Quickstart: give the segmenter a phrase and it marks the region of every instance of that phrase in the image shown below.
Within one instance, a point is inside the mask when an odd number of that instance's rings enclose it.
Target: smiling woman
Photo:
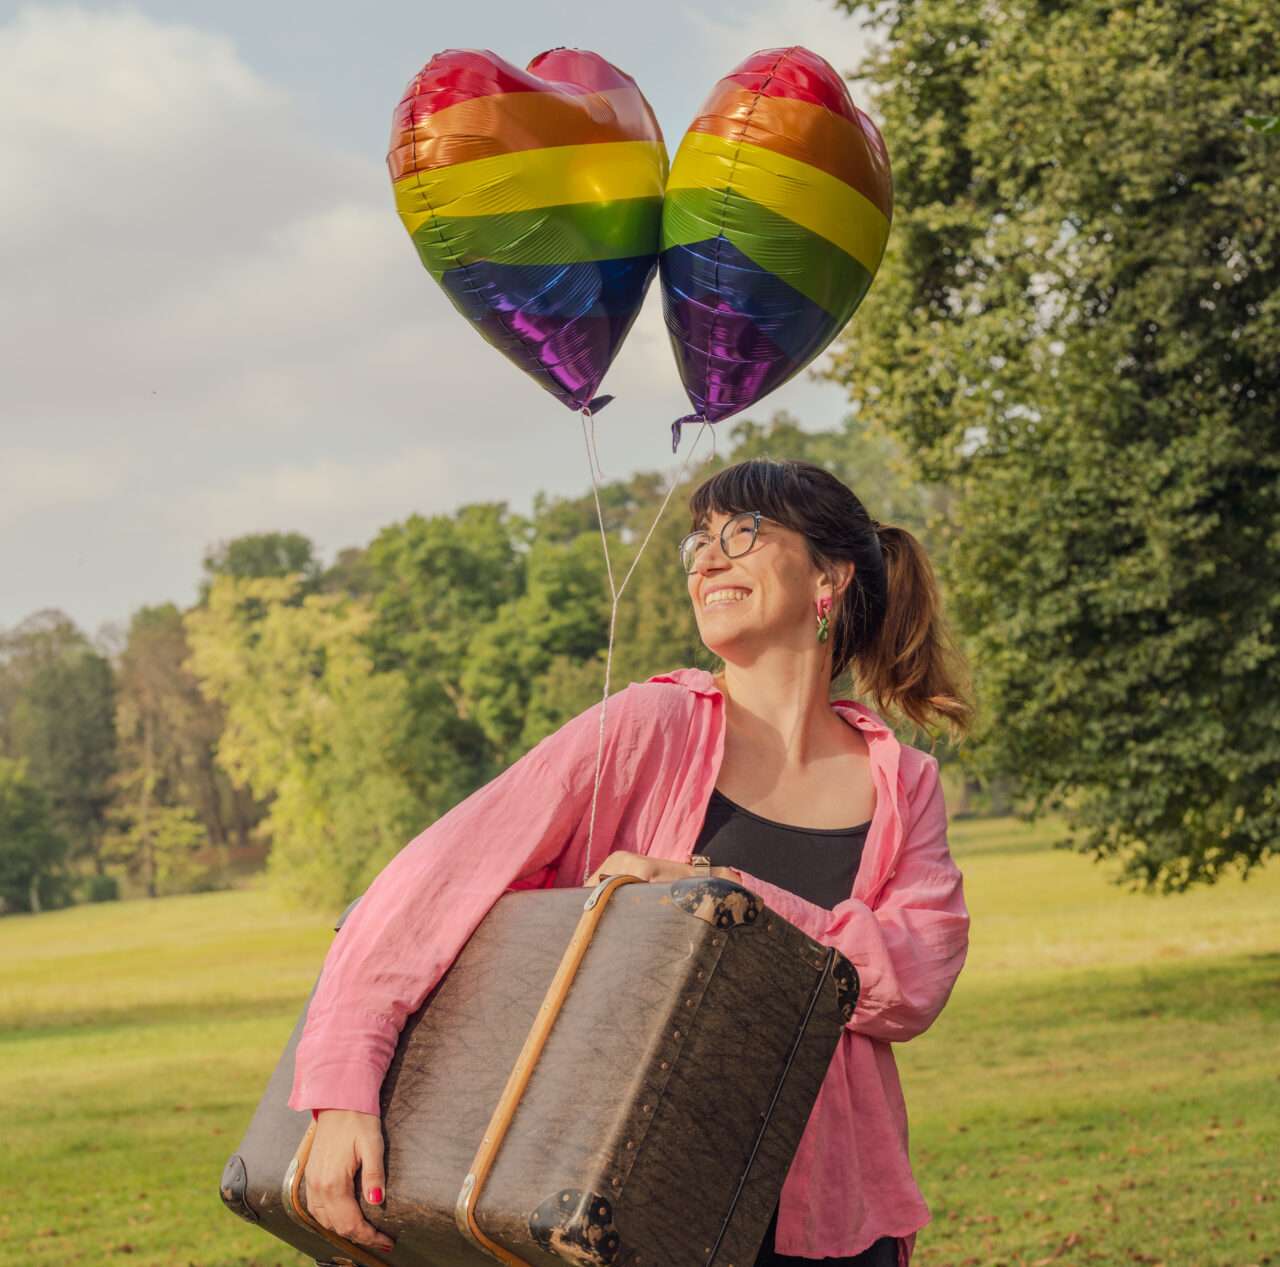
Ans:
[[[883,718],[859,702],[831,699],[832,680],[849,666],[860,689],[888,712],[962,733],[970,717],[924,550],[907,531],[876,526],[854,494],[826,471],[807,463],[757,460],[726,468],[704,483],[691,498],[693,529],[679,552],[702,640],[724,661],[721,674],[682,668],[627,687],[609,699],[609,759],[594,783],[597,737],[605,701],[574,718],[408,844],[374,881],[332,944],[298,1045],[291,1108],[312,1110],[318,1118],[307,1174],[313,1216],[348,1239],[386,1249],[389,1239],[364,1218],[353,1188],[358,1169],[368,1203],[379,1206],[386,1188],[378,1093],[406,1018],[420,1006],[498,898],[513,888],[566,887],[620,873],[666,883],[706,867],[756,893],[771,910],[853,962],[862,984],[784,1182],[756,1267],[823,1259],[840,1267],[904,1267],[929,1212],[911,1174],[905,1108],[890,1045],[922,1034],[943,1008],[965,959],[969,923],[960,873],[949,853],[937,760],[899,741]],[[589,811],[598,798],[598,826],[614,848],[591,874]]]

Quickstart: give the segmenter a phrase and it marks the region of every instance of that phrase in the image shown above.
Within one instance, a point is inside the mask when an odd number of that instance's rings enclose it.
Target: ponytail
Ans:
[[[931,730],[942,723],[954,741],[963,736],[971,726],[973,715],[963,661],[942,618],[940,596],[931,563],[922,544],[905,528],[873,524],[884,562],[885,590],[884,614],[878,630],[852,659],[853,674],[861,692],[871,696],[882,711],[900,714],[922,729]],[[859,588],[856,572],[851,590]]]

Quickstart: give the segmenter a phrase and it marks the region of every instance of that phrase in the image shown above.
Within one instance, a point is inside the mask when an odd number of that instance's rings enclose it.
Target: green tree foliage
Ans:
[[[243,579],[215,577],[205,605],[186,615],[192,667],[204,691],[224,707],[226,721],[217,756],[231,777],[271,804],[263,827],[273,840],[267,868],[276,886],[299,900],[332,907],[358,894],[423,822],[423,808],[405,778],[398,756],[405,748],[410,715],[406,677],[396,670],[376,671],[367,641],[373,614],[356,601],[337,594],[302,595],[303,577]]]
[[[225,863],[227,846],[233,839],[243,844],[262,811],[244,788],[236,788],[215,760],[215,749],[223,724],[222,709],[204,696],[186,663],[190,652],[181,613],[171,604],[143,608],[134,614],[117,665],[118,704],[117,713],[120,759],[115,809],[116,828],[109,843],[110,856],[140,878],[149,896],[208,878],[205,873],[217,860]],[[208,842],[221,857],[201,868],[191,854]]]
[[[310,593],[320,586],[324,571],[315,551],[314,543],[303,534],[295,532],[269,532],[245,535],[216,545],[206,552],[203,562],[204,577],[201,587],[201,601],[205,600],[214,578],[222,575],[242,579],[267,577],[280,578],[297,574],[303,579],[298,594]]]
[[[463,693],[472,714],[493,746],[499,762],[505,765],[598,697],[603,666],[598,656],[607,643],[609,602],[601,544],[598,535],[579,535],[566,542],[536,538],[528,553],[524,591],[477,621],[462,679]]]
[[[938,527],[950,599],[977,665],[986,718],[979,749],[984,769],[1014,776],[1039,806],[1067,810],[1081,851],[1119,858],[1129,880],[1169,892],[1259,863],[1280,841],[1280,677],[1276,663],[1280,586],[1280,436],[1274,414],[1280,379],[1280,191],[1273,138],[1244,126],[1244,116],[1280,95],[1275,15],[1252,0],[973,5],[962,0],[891,0],[874,11],[886,41],[868,63],[894,164],[897,205],[887,260],[835,366],[858,411],[903,438],[927,475],[947,481],[955,497]]]
[[[67,888],[62,866],[67,852],[67,841],[57,832],[48,802],[42,791],[27,778],[22,763],[0,757],[0,913],[15,911],[38,912],[52,905],[60,905],[66,900]]]
[[[103,868],[101,849],[116,766],[115,687],[111,665],[64,614],[42,611],[0,638],[0,753],[25,762],[29,779],[47,796],[59,829],[69,842],[72,859],[87,858],[99,873]]]
[[[400,672],[407,684],[410,721],[405,747],[399,753],[405,777],[431,817],[442,813],[498,772],[495,751],[463,690],[461,679],[472,641],[507,603],[524,591],[529,525],[499,504],[476,504],[462,507],[455,515],[415,516],[384,529],[369,547],[365,560],[375,618],[366,638],[377,670]]]
[[[206,857],[208,840],[204,826],[189,806],[164,804],[156,800],[154,790],[147,787],[146,774],[141,769],[132,769],[122,785],[124,811],[117,830],[107,833],[103,854],[108,862],[120,864],[142,884],[149,898],[184,892],[213,883],[217,868]]]

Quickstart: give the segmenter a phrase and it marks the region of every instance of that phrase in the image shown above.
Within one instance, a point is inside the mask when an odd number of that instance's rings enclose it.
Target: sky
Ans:
[[[487,47],[521,66],[547,47],[592,48],[633,76],[654,107],[671,156],[711,85],[754,50],[799,42],[851,72],[869,40],[859,22],[819,0],[748,0],[730,7],[664,0],[638,5],[501,2],[346,4],[170,0],[129,5],[0,4],[0,630],[43,608],[61,608],[91,635],[145,604],[193,601],[207,547],[243,533],[277,530],[306,532],[326,559],[412,513],[447,513],[468,502],[501,501],[527,512],[537,491],[577,496],[591,487],[580,420],[472,331],[424,270],[395,212],[384,161],[392,110],[409,78],[438,50]],[[677,471],[692,441],[671,457],[669,423],[689,410],[671,353],[657,282],[601,389],[617,397],[595,423],[600,470],[610,480],[641,470]],[[811,430],[835,427],[846,412],[842,389],[802,374],[764,400],[751,417],[786,408]]]

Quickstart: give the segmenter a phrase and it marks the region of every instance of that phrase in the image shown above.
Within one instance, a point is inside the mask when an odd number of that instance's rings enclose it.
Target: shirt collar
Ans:
[[[704,669],[689,667],[677,669],[650,677],[648,682],[668,682],[680,685],[694,694],[722,698],[722,694],[717,686],[713,675]],[[832,700],[832,706],[858,728],[865,731],[892,734],[891,728],[873,711],[857,701],[849,699]]]

